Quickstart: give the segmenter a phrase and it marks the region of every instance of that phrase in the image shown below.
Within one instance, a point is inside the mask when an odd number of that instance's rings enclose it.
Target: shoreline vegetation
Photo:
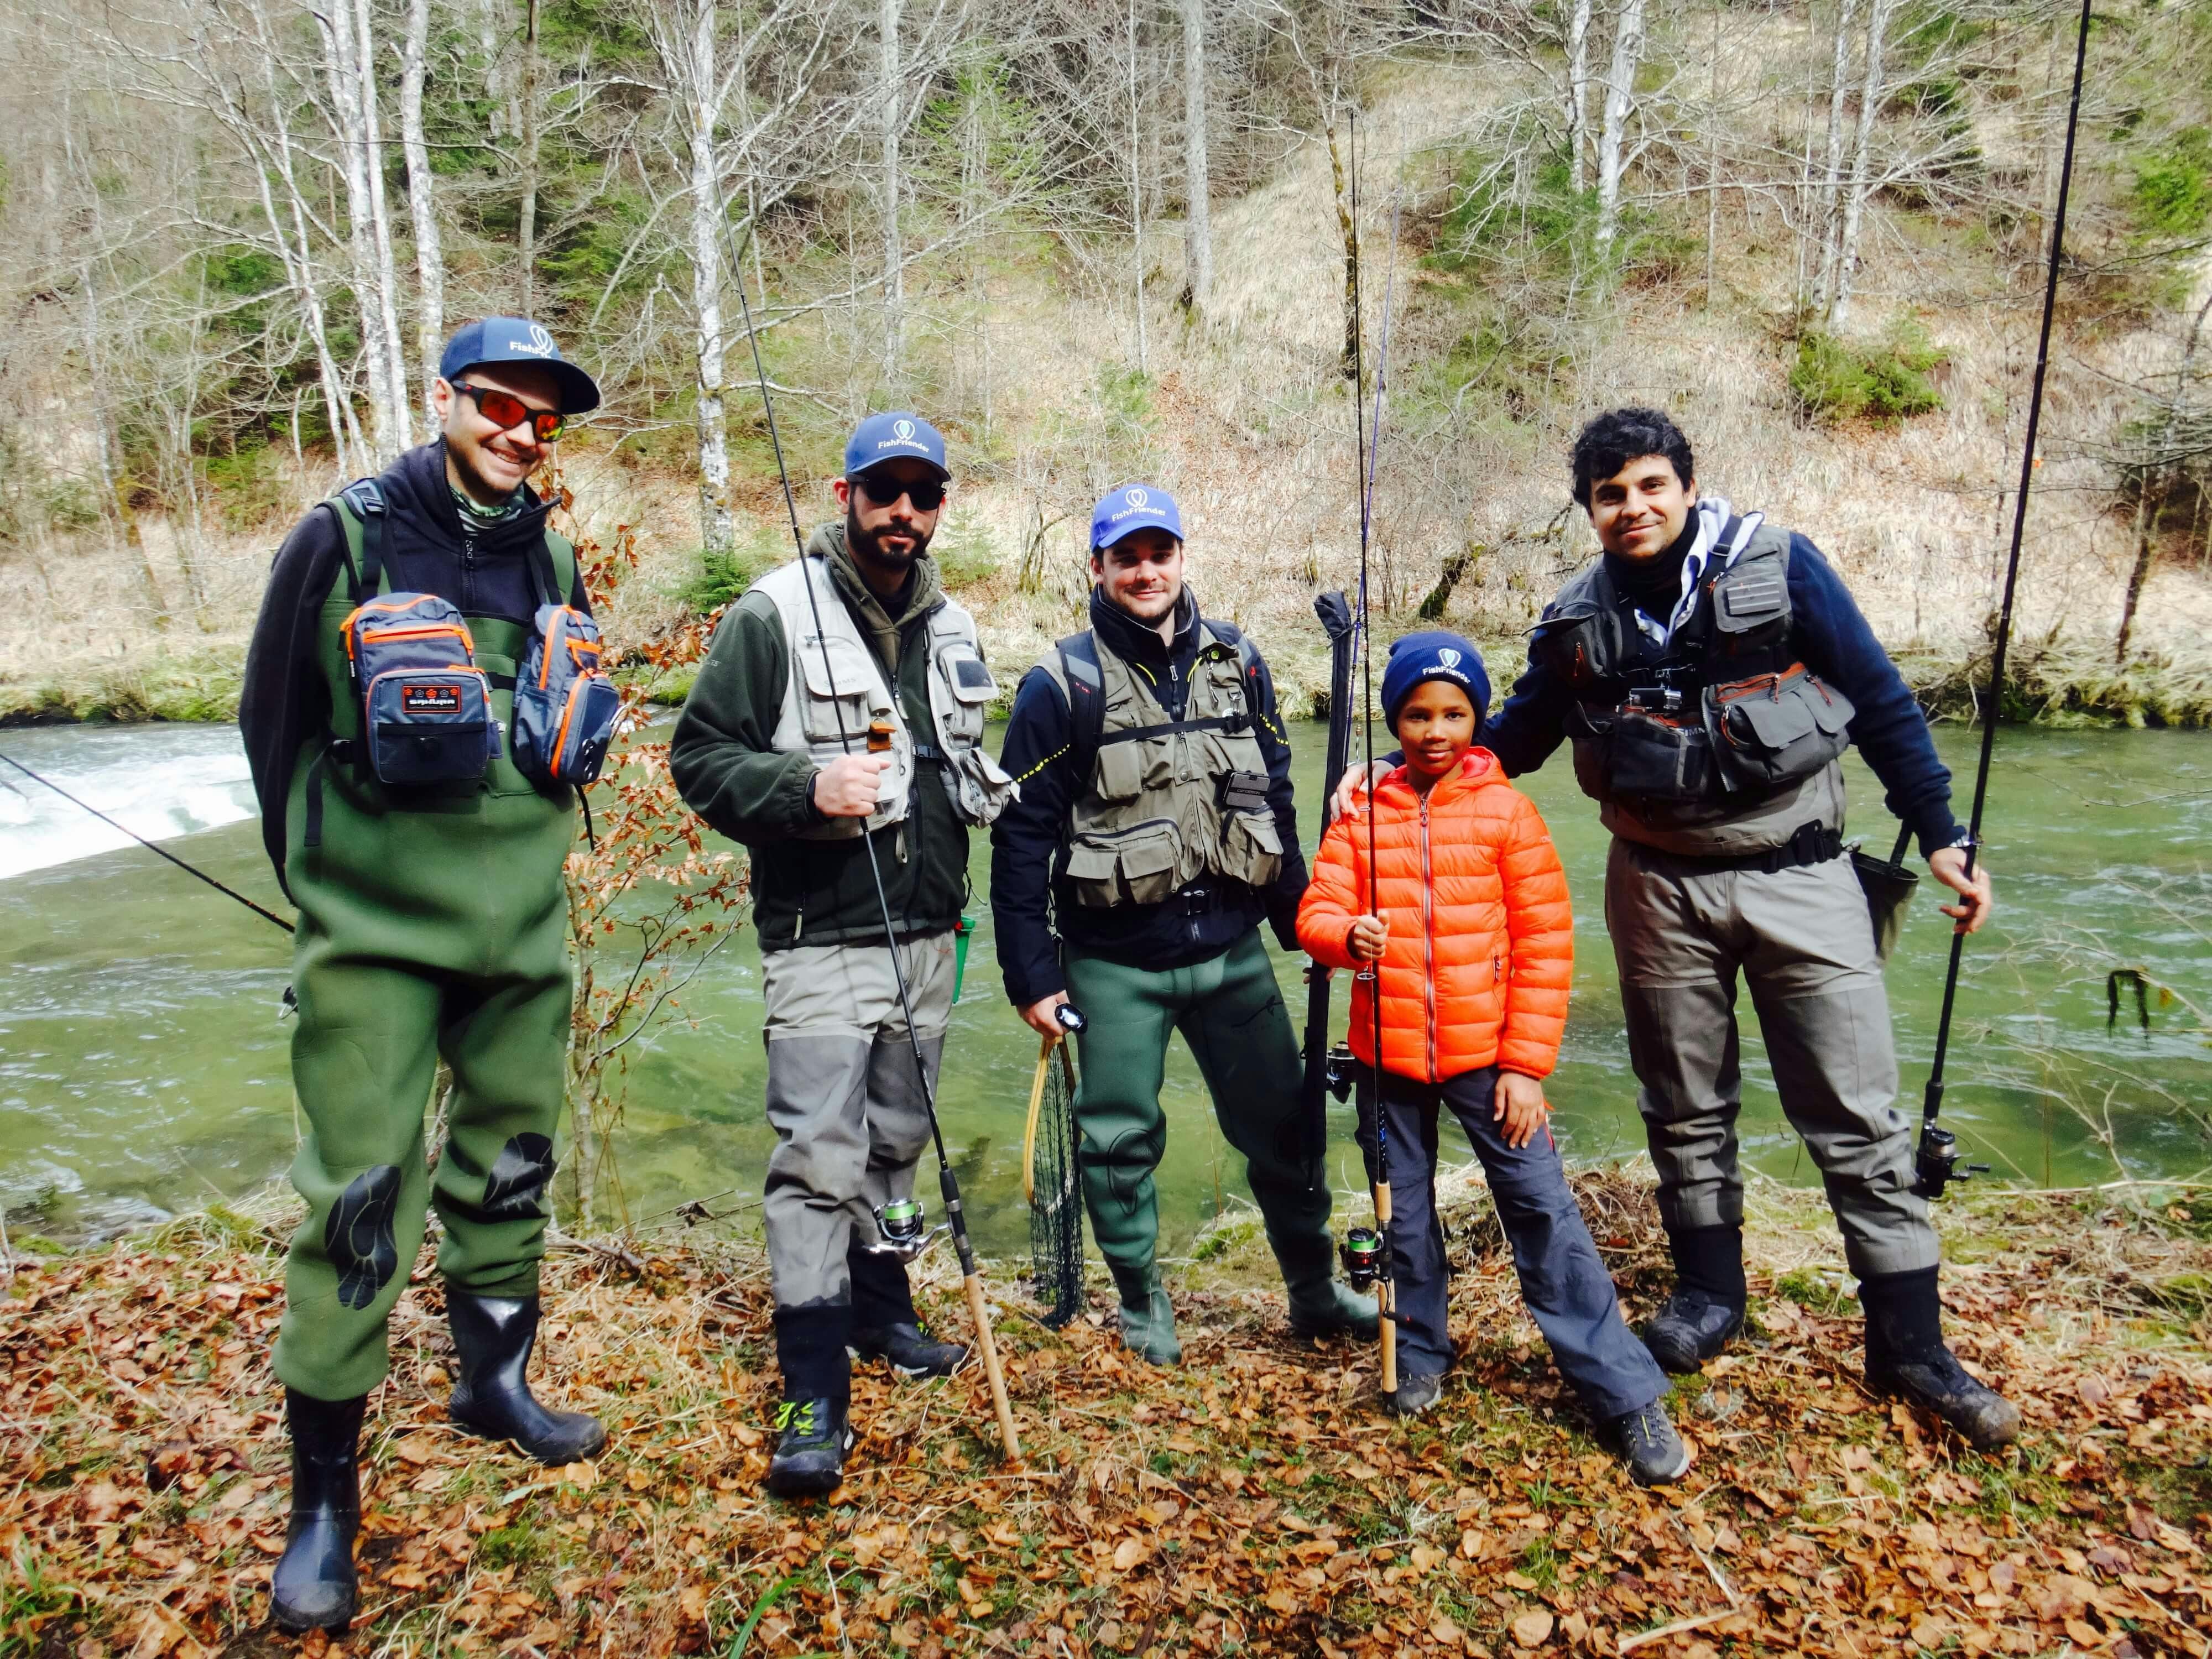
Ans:
[[[1090,1316],[1047,1333],[1008,1264],[986,1267],[1028,1461],[1000,1464],[979,1373],[895,1390],[872,1369],[854,1379],[862,1444],[846,1486],[826,1502],[782,1504],[763,1495],[773,1385],[764,1257],[755,1223],[554,1243],[539,1372],[552,1401],[600,1413],[614,1437],[598,1461],[547,1470],[454,1434],[443,1413],[452,1366],[429,1241],[393,1322],[393,1375],[373,1401],[364,1456],[363,1618],[347,1638],[307,1653],[909,1654],[1212,1654],[1717,1655],[1721,1652],[2206,1655],[2212,1643],[2212,1189],[2153,1183],[2047,1194],[1970,1192],[1945,1204],[1947,1316],[1960,1354],[2024,1407],[2021,1443],[1985,1457],[1857,1386],[1858,1312],[1820,1195],[1754,1182],[1747,1231],[1754,1310],[1747,1340],[1672,1396],[1698,1462],[1672,1492],[1641,1492],[1590,1439],[1526,1316],[1479,1176],[1461,1170],[1443,1183],[1460,1360],[1438,1410],[1403,1425],[1377,1409],[1371,1347],[1293,1343],[1254,1217],[1232,1211],[1170,1269],[1189,1362],[1154,1370],[1120,1351],[1097,1264]],[[90,1249],[17,1251],[0,1293],[0,1444],[17,1477],[0,1497],[0,1547],[15,1568],[0,1595],[0,1655],[275,1656],[302,1650],[267,1630],[267,1577],[282,1542],[285,1444],[268,1359],[295,1203],[276,1190]],[[1632,1318],[1650,1310],[1668,1277],[1647,1173],[1585,1169],[1574,1183]],[[917,1271],[924,1316],[964,1336],[956,1269],[938,1250]]]

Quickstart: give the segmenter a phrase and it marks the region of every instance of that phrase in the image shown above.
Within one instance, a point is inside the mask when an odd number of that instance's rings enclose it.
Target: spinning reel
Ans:
[[[1372,1288],[1382,1278],[1382,1252],[1384,1245],[1380,1234],[1371,1227],[1356,1226],[1349,1231],[1340,1248],[1340,1255],[1349,1284],[1355,1291],[1364,1292]]]
[[[949,1231],[947,1224],[928,1229],[923,1206],[917,1198],[893,1198],[874,1212],[881,1243],[865,1246],[870,1253],[892,1255],[903,1264],[915,1260],[938,1236]]]
[[[1988,1174],[1991,1167],[1984,1164],[1960,1164],[1955,1133],[1931,1124],[1924,1124],[1915,1155],[1916,1178],[1911,1191],[1929,1200],[1942,1198],[1948,1182],[1970,1181],[1975,1174]]]

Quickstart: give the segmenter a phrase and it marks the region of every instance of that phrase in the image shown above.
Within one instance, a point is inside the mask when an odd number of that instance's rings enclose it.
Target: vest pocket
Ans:
[[[863,750],[871,720],[890,714],[889,701],[878,701],[878,675],[864,649],[853,642],[833,635],[825,641],[809,639],[795,650],[806,694],[799,699],[800,726],[819,751],[826,744],[830,756],[846,751],[840,744],[841,736],[851,743],[851,753]],[[822,645],[828,647],[826,665]]]
[[[1610,792],[1620,796],[1668,800],[1700,799],[1709,796],[1711,775],[1711,749],[1706,732],[1693,714],[1686,721],[1647,711],[1624,708],[1612,717],[1607,770]]]
[[[1070,847],[1066,872],[1079,903],[1089,908],[1105,908],[1124,903],[1146,904],[1161,902],[1173,892],[1181,854],[1181,835],[1174,821],[1156,818],[1116,832],[1086,831],[1077,835]]]
[[[1148,751],[1162,745],[1152,743],[1131,741],[1117,742],[1107,741],[1097,749],[1094,768],[1092,789],[1100,799],[1109,802],[1135,800],[1146,786]]]
[[[1765,791],[1810,776],[1837,757],[1849,743],[1848,725],[1856,710],[1843,693],[1824,684],[1800,663],[1784,671],[1711,687],[1706,694],[1717,738],[1715,747],[1723,783],[1729,791]]]
[[[1224,813],[1222,873],[1227,878],[1261,890],[1271,884],[1280,870],[1282,848],[1277,826],[1271,815],[1231,811]]]

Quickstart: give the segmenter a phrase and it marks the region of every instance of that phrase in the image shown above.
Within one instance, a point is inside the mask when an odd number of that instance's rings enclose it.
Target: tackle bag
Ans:
[[[514,699],[512,757],[518,770],[536,781],[581,787],[596,780],[615,731],[621,702],[620,693],[601,668],[602,641],[593,619],[566,604],[541,605],[534,617],[531,642],[519,668]]]
[[[476,662],[473,639],[458,607],[436,595],[401,592],[366,599],[346,617],[343,630],[349,677],[362,720],[357,760],[382,784],[416,786],[481,779],[501,747],[501,729],[493,714],[489,681]]]

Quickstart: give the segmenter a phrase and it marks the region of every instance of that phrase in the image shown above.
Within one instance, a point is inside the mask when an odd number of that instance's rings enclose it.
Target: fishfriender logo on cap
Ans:
[[[556,353],[557,349],[552,337],[541,325],[532,323],[529,328],[527,340],[508,339],[505,348],[510,351],[525,352],[541,357],[551,356]]]
[[[911,441],[915,435],[914,423],[909,420],[902,418],[894,422],[893,430],[895,436],[902,441]]]
[[[1134,509],[1141,509],[1148,506],[1150,498],[1148,492],[1141,487],[1133,487],[1124,491],[1124,498],[1128,506]]]
[[[1461,654],[1457,650],[1447,647],[1438,650],[1437,659],[1440,665],[1446,668],[1455,668],[1461,660]]]

